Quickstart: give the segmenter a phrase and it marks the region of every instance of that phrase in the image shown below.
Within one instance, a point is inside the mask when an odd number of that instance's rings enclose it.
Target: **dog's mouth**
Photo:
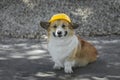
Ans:
[[[65,37],[66,37],[68,33],[69,32],[65,31],[64,34],[58,34],[56,35],[54,31],[53,34],[54,37],[60,37],[58,38]]]
[[[64,36],[67,36],[68,32],[66,30]]]

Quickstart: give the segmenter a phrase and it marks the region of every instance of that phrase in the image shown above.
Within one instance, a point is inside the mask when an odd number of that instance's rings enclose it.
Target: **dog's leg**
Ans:
[[[57,70],[61,69],[61,66],[57,63],[55,63],[53,67],[53,69],[59,69]]]
[[[59,61],[55,61],[55,63],[53,67],[53,69],[61,69],[63,67],[61,63]]]
[[[73,72],[72,68],[75,64],[75,61],[71,61],[67,60],[64,62],[64,71],[67,73],[72,73]]]

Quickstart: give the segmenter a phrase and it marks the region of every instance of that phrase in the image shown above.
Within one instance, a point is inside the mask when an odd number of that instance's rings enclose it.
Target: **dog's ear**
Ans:
[[[79,27],[79,24],[77,23],[72,23],[72,24],[73,29],[75,29]]]
[[[47,22],[41,21],[40,24],[41,27],[47,30],[50,24],[51,23]]]

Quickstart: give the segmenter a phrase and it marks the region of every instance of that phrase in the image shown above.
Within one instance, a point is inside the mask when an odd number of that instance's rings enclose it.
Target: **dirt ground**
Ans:
[[[68,74],[64,73],[63,69],[61,70],[53,70],[53,68],[52,68],[54,63],[52,61],[48,51],[47,50],[47,45],[46,41],[42,40],[28,39],[22,39],[8,38],[0,39],[0,80],[120,80],[120,37],[118,36],[115,36],[111,37],[95,37],[83,38],[85,39],[93,44],[97,49],[99,53],[99,56],[96,62],[93,63],[88,65],[88,66],[81,68],[74,68],[74,73],[70,74]]]

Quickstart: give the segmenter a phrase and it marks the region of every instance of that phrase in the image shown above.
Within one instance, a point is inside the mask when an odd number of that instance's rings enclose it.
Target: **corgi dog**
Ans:
[[[50,20],[46,22],[44,21],[40,22],[41,27],[42,27],[48,31],[48,50],[55,64],[54,64],[53,68],[55,69],[59,69],[64,68],[65,73],[71,73],[73,72],[72,68],[77,66],[80,67],[85,66],[89,63],[96,61],[97,57],[97,51],[95,47],[93,45],[82,39],[78,36],[75,35],[74,29],[75,29],[79,26],[76,24],[71,22],[71,20],[68,15],[67,15],[63,13],[59,13],[54,15],[53,15]]]

